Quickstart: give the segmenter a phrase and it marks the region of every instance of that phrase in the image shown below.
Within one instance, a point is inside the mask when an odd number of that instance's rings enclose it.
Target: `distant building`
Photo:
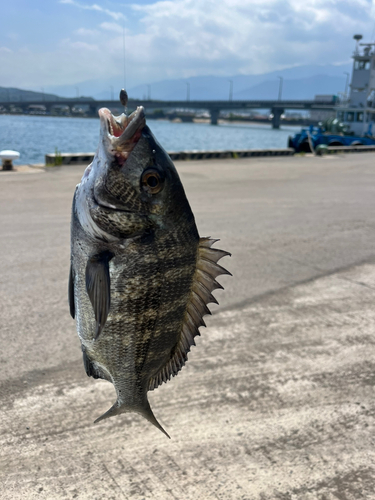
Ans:
[[[46,113],[46,108],[44,105],[40,105],[32,104],[28,106],[28,110],[29,114],[36,115],[45,115]]]

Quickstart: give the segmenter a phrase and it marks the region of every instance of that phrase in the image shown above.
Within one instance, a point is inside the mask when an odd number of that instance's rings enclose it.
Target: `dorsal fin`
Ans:
[[[149,390],[153,390],[163,383],[167,381],[181,370],[187,360],[187,355],[190,350],[191,346],[195,344],[194,337],[199,335],[199,326],[206,326],[203,320],[203,316],[207,314],[211,314],[207,306],[208,303],[218,303],[211,293],[214,289],[223,288],[215,279],[218,275],[223,274],[231,275],[231,273],[216,263],[223,257],[232,255],[228,252],[211,247],[218,240],[207,238],[200,238],[198,247],[197,256],[196,269],[193,278],[189,300],[186,307],[185,315],[181,329],[179,340],[169,360],[149,382]]]

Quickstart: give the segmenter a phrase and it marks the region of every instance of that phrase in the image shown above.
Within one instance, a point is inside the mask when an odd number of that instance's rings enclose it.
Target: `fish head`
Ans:
[[[136,227],[129,227],[129,233],[142,234],[147,227],[157,225],[164,227],[169,224],[173,224],[182,217],[194,218],[192,214],[176,169],[168,154],[158,142],[147,125],[143,107],[139,107],[128,117],[124,114],[116,118],[106,107],[99,111],[101,126],[99,146],[92,163],[86,170],[79,186],[81,194],[86,200],[86,205],[95,224],[109,232],[114,228],[113,220],[120,221],[125,224],[132,220],[137,220]],[[87,205],[87,197],[90,201]],[[111,224],[107,223],[111,218]]]
[[[145,125],[142,130],[140,137],[136,145],[121,169],[121,171],[133,187],[147,214],[155,221],[163,225],[168,222],[173,223],[182,216],[191,213],[182,184],[177,171],[173,163],[168,154],[159,143],[147,125]]]

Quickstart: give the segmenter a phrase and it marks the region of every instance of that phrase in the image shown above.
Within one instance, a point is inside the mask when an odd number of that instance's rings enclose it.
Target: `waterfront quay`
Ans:
[[[0,172],[0,228],[2,233],[0,296],[1,327],[0,416],[0,499],[5,500],[36,498],[49,500],[66,498],[89,499],[205,500],[212,498],[230,500],[357,500],[374,498],[375,470],[375,177],[374,154],[274,157],[176,162],[201,235],[221,239],[217,246],[233,253],[221,262],[234,275],[219,277],[226,290],[215,292],[221,306],[212,306],[213,314],[189,355],[189,361],[176,378],[149,394],[152,408],[171,440],[138,415],[126,414],[93,425],[93,421],[113,404],[115,394],[111,384],[85,376],[79,342],[68,308],[69,230],[72,196],[86,166],[80,165]]]

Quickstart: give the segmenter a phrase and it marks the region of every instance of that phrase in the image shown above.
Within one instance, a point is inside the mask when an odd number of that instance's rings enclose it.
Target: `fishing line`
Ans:
[[[125,23],[124,21],[123,28],[123,57],[124,75],[124,89],[126,89],[126,53],[125,36]]]

